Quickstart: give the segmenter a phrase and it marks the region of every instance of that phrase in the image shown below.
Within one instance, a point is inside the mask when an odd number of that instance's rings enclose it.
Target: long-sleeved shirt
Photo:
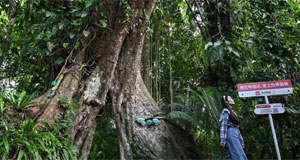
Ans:
[[[236,127],[230,122],[229,117],[229,110],[226,108],[224,108],[222,112],[220,120],[221,122],[220,137],[220,143],[226,143],[227,135],[227,129],[230,127]],[[239,137],[242,143],[243,146],[244,144],[244,142],[241,134],[240,133],[240,137]]]

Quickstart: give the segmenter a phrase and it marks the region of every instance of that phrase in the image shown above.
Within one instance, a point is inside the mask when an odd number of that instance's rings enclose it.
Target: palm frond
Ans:
[[[218,122],[218,117],[220,113],[220,110],[219,112],[217,103],[214,102],[218,101],[213,98],[213,97],[206,93],[208,92],[204,90],[206,89],[204,89],[199,87],[198,89],[200,93],[199,95],[195,90],[189,89],[187,89],[197,97],[199,98],[199,99],[203,104],[206,109],[208,109],[210,116],[213,120],[215,124],[219,126],[220,124]]]
[[[285,107],[285,109],[288,113],[295,114],[300,114],[300,110],[295,108],[296,107]]]
[[[172,103],[174,104],[169,104],[168,107],[172,107],[170,106],[180,108],[182,109],[186,107],[185,105],[178,103]]]
[[[173,111],[171,112],[170,112],[165,116],[167,120],[171,121],[174,120],[184,120],[190,123],[191,123],[196,126],[201,126],[200,124],[197,120],[185,113],[180,111]]]
[[[217,100],[213,99],[210,95],[208,95],[204,89],[200,88],[200,92],[202,93],[203,99],[204,101],[203,102],[207,107],[209,111],[211,118],[212,116],[215,121],[217,125],[218,124],[219,125],[217,116],[219,115],[219,114],[216,103],[214,102]]]

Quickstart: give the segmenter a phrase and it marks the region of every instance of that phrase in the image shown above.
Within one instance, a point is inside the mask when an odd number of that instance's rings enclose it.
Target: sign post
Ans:
[[[271,127],[273,138],[274,142],[277,155],[278,160],[281,160],[281,157],[279,148],[277,139],[275,130],[273,122],[272,115],[270,114],[268,114],[269,119]],[[268,98],[266,95],[265,98],[266,104],[269,104]]]
[[[247,83],[239,84],[237,85],[239,97],[259,97],[263,96],[265,97],[266,105],[263,106],[267,106],[267,104],[270,108],[275,104],[269,104],[268,96],[280,95],[291,94],[293,93],[292,85],[290,80],[281,80],[277,81],[271,81],[263,82]],[[271,114],[275,114],[284,113],[284,108],[283,110],[281,109],[275,113],[273,112],[275,111],[268,109],[270,110],[265,110],[268,115],[271,127],[273,138],[278,159],[281,160],[281,157],[279,148],[276,135],[274,126],[272,116]],[[259,107],[256,106],[256,111]],[[255,112],[256,114],[260,112]],[[261,113],[259,114],[263,114],[265,113]],[[283,109],[282,105],[281,106]]]

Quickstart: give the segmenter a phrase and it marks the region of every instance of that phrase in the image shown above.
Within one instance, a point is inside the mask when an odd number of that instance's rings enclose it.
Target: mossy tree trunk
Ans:
[[[69,113],[70,109],[61,106],[61,101],[66,101],[72,104],[76,99],[77,105],[73,119],[75,123],[69,131],[74,144],[80,151],[79,159],[87,159],[89,154],[93,138],[97,123],[95,118],[104,107],[113,106],[114,117],[118,135],[120,152],[120,159],[134,159],[134,149],[131,144],[135,143],[144,152],[146,156],[152,159],[166,159],[199,158],[199,155],[191,137],[177,127],[169,125],[162,118],[158,126],[143,127],[136,123],[135,119],[139,117],[148,118],[161,118],[163,114],[158,106],[148,92],[140,75],[140,64],[142,51],[146,30],[150,16],[155,4],[155,0],[140,0],[136,1],[128,0],[128,5],[133,11],[128,10],[119,3],[109,1],[105,1],[105,5],[97,11],[96,15],[89,23],[87,28],[90,33],[89,36],[81,38],[81,49],[73,52],[69,55],[67,66],[63,67],[57,78],[58,84],[55,96],[51,98],[46,97],[52,92],[50,91],[32,101],[41,104],[46,104],[41,108],[31,108],[26,111],[27,118],[33,118],[37,120],[54,120],[60,115]],[[108,12],[108,19],[106,28],[100,26],[96,23],[102,19],[101,13],[104,9]]]

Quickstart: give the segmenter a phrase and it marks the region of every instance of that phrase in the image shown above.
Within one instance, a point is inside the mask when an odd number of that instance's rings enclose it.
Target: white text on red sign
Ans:
[[[278,95],[291,94],[293,93],[291,81],[289,80],[278,80],[280,81],[276,81],[260,82],[250,83],[238,84],[237,86],[239,94],[239,97],[252,97],[263,96]]]
[[[281,80],[277,81],[272,81],[262,82],[248,83],[238,84],[237,87],[239,92],[244,91],[262,90],[278,89],[281,88],[292,88],[292,85],[290,80]]]

